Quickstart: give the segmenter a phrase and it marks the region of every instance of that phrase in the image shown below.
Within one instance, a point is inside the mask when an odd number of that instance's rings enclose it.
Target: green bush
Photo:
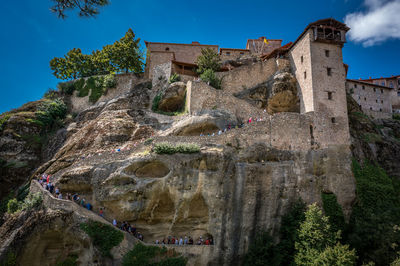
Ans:
[[[396,120],[400,120],[400,114],[396,113],[392,115],[392,118]]]
[[[78,92],[77,96],[80,97],[84,97],[88,95],[89,93],[89,89],[85,87],[86,83],[86,82],[84,78],[80,78],[73,83],[74,85],[75,90],[79,91]]]
[[[154,145],[153,150],[155,152],[158,154],[165,154],[184,153],[188,154],[200,152],[200,147],[196,144],[177,144],[176,146],[172,144],[168,143],[158,143]]]
[[[181,77],[176,73],[175,73],[171,75],[168,82],[170,83],[170,84],[181,80]]]
[[[11,116],[10,114],[4,114],[0,116],[0,133],[3,130],[8,120]]]
[[[337,199],[335,194],[331,193],[323,193],[322,191],[321,195],[323,206],[324,211],[326,216],[328,216],[332,229],[335,232],[339,231],[343,232],[345,227],[345,223],[344,216],[341,205],[337,203]]]
[[[115,76],[116,75],[112,73],[104,76],[103,87],[107,89],[115,88],[117,86],[117,82]]]
[[[99,249],[103,256],[111,257],[110,251],[113,247],[118,245],[122,241],[124,236],[122,232],[109,225],[99,222],[90,220],[86,223],[80,224],[80,228],[88,234],[91,238],[95,246]]]
[[[222,83],[222,79],[218,78],[213,70],[209,69],[208,69],[204,71],[205,72],[201,74],[200,77],[203,81],[208,83],[208,84],[216,89],[221,89],[222,87],[221,88]]]
[[[144,145],[148,146],[149,145],[155,140],[153,138],[149,138],[144,141]]]
[[[8,251],[7,256],[5,260],[1,265],[4,266],[16,266],[17,264],[17,257],[15,253],[13,252],[9,252]]]
[[[17,201],[18,200],[14,198],[14,199],[9,200],[7,204],[7,212],[11,214],[17,212],[20,208],[20,203]]]
[[[91,92],[89,97],[89,101],[93,103],[97,102],[97,101],[103,94],[105,90],[104,89],[104,84],[103,86],[104,80],[104,78],[102,77],[90,77],[87,82],[86,86],[90,89]]]
[[[71,81],[67,82],[59,82],[57,86],[60,91],[64,94],[68,95],[72,95],[75,89],[75,83],[77,82]]]
[[[162,97],[163,93],[161,92],[160,92],[154,97],[152,105],[152,111],[156,112],[158,111],[158,107]]]
[[[56,120],[64,119],[67,113],[67,107],[64,102],[60,99],[57,99],[52,101],[50,100],[46,101],[42,104],[39,107],[35,114],[36,115],[36,119],[45,126],[51,127],[52,126],[59,121]]]
[[[24,210],[30,210],[36,208],[40,206],[42,202],[42,196],[39,192],[34,194],[29,193],[27,197],[22,201],[19,201],[15,198],[9,200],[7,204],[7,212],[11,214],[17,212]]]
[[[43,96],[43,98],[47,99],[52,100],[56,99],[58,97],[58,93],[57,90],[55,90],[51,88],[49,88],[45,93]]]
[[[123,257],[122,264],[124,266],[182,266],[186,265],[186,259],[178,255],[174,252],[170,255],[165,247],[150,246],[146,246],[140,243],[137,243],[132,250],[131,250]]]
[[[77,259],[78,261],[78,256],[74,255],[71,255],[69,256],[63,261],[57,263],[56,266],[77,266],[78,264]]]

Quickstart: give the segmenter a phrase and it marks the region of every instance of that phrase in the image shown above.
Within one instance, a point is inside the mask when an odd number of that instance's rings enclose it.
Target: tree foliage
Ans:
[[[50,10],[55,13],[61,18],[65,18],[66,16],[65,12],[68,10],[78,9],[79,11],[79,16],[84,17],[89,17],[97,15],[99,13],[98,8],[109,4],[109,0],[51,0],[54,2],[54,6],[51,7]]]
[[[100,222],[89,220],[88,222],[80,224],[80,228],[90,236],[93,241],[93,244],[99,249],[103,256],[112,257],[110,252],[113,247],[119,245],[123,239],[123,233],[109,225]]]
[[[300,226],[298,233],[298,238],[295,244],[296,253],[295,260],[296,265],[354,265],[356,259],[355,250],[350,250],[348,245],[343,245],[339,242],[340,236],[340,231],[334,232],[331,228],[328,217],[323,215],[321,209],[316,204],[312,204],[308,208],[305,214],[305,221]]]
[[[146,246],[140,243],[137,243],[132,250],[129,251],[123,258],[122,265],[125,266],[182,266],[186,265],[186,259],[180,256],[173,251],[172,252],[168,251],[165,247],[150,246]]]
[[[200,74],[204,73],[207,69],[211,69],[214,73],[220,70],[221,64],[221,60],[219,55],[217,52],[210,48],[206,48],[201,50],[201,55],[199,56],[198,57],[196,62],[197,66],[197,73]]]
[[[80,48],[74,48],[67,53],[64,57],[55,57],[50,62],[50,66],[54,76],[60,79],[66,80],[107,74],[115,72],[122,72],[126,73],[131,72],[138,73],[143,71],[143,56],[139,45],[140,39],[135,39],[135,35],[130,28],[125,35],[118,41],[111,45],[104,46],[102,50],[96,50],[89,54],[83,54]]]
[[[323,207],[325,214],[328,218],[331,225],[333,231],[335,232],[340,230],[342,232],[344,231],[345,225],[344,215],[340,204],[338,204],[337,199],[335,194],[331,193],[321,193],[322,203],[323,203]]]
[[[215,73],[212,69],[206,69],[200,76],[200,77],[203,81],[208,83],[211,86],[217,89],[221,89],[222,81],[222,79],[217,77]]]
[[[388,176],[383,169],[368,162],[361,167],[359,163],[353,160],[353,171],[356,181],[356,186],[357,200],[352,213],[348,230],[347,239],[351,246],[356,248],[360,259],[360,263],[367,263],[371,261],[378,265],[387,265],[395,259],[400,246],[400,232],[398,228],[400,221],[400,204],[398,184]]]

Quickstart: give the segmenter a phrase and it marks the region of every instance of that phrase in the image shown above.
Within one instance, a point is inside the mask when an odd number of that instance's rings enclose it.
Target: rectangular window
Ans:
[[[385,86],[385,82],[383,80],[381,83],[382,86]]]
[[[364,97],[365,102],[366,101],[366,97]]]
[[[365,90],[365,86],[363,85],[362,84],[362,89]]]
[[[332,100],[332,92],[328,92],[328,100]]]
[[[332,117],[331,120],[332,123],[336,123],[336,121],[335,117]]]
[[[380,112],[382,112],[382,108],[380,108]]]
[[[325,56],[328,57],[329,57],[329,53],[330,51],[329,50],[325,50]]]
[[[303,63],[304,59],[303,61],[303,56],[301,56],[301,63]]]
[[[327,68],[327,75],[330,76],[332,75],[332,69],[331,68]]]
[[[230,55],[230,52],[226,52],[226,55]]]
[[[240,52],[240,55],[244,55],[244,52]]]
[[[383,104],[383,100],[381,100],[382,105]]]
[[[306,79],[307,75],[306,76],[306,71],[304,71],[304,79]]]
[[[354,88],[357,88],[357,84],[354,84]]]
[[[383,89],[381,89],[381,93],[383,94]]]
[[[376,88],[373,88],[373,91],[376,92]]]

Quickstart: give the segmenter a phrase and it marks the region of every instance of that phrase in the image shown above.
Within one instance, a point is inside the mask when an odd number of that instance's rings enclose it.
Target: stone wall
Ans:
[[[313,97],[312,76],[311,53],[311,48],[310,46],[312,37],[311,35],[312,33],[310,29],[296,44],[289,52],[289,57],[291,64],[292,70],[297,80],[299,89],[300,107],[300,112],[303,113],[314,111],[314,101]]]
[[[217,73],[218,77],[222,78],[222,85],[223,91],[228,92],[231,94],[240,92],[244,89],[253,87],[268,80],[277,70],[277,65],[275,59],[268,59],[270,60],[257,62],[247,65],[241,66],[232,70],[225,72],[221,72]]]
[[[150,51],[149,49],[149,54],[151,55],[147,57],[146,66],[146,73],[148,78],[152,79],[154,75],[158,76],[154,74],[155,68],[156,67],[161,64],[165,64],[166,63],[171,62],[171,60],[175,60],[175,55],[173,52],[169,51]]]
[[[375,118],[391,118],[392,114],[392,105],[393,89],[388,89],[380,87],[374,86],[374,84],[369,84],[357,82],[355,81],[347,80],[346,85],[346,90],[350,93],[353,98],[361,107],[364,113],[371,116]]]
[[[120,74],[116,75],[117,84],[116,88],[108,89],[107,94],[101,96],[96,103],[91,103],[89,100],[90,91],[88,96],[82,97],[78,97],[77,94],[78,93],[76,90],[70,98],[71,110],[74,113],[78,113],[88,108],[101,102],[107,101],[125,93],[129,92],[132,87],[136,84],[140,82],[142,78],[138,75],[129,73],[130,74]]]
[[[250,51],[249,50],[241,49],[237,49],[221,48],[220,51],[220,57],[222,61],[231,60],[235,60],[243,56],[248,56],[250,55]]]
[[[172,63],[170,60],[169,62],[161,64],[158,65],[153,68],[152,78],[152,82],[153,86],[155,86],[159,83],[169,79],[171,75],[172,69]]]

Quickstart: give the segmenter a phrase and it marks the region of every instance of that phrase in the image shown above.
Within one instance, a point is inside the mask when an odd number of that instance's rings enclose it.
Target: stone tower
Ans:
[[[291,47],[289,53],[292,68],[298,82],[300,105],[300,113],[306,113],[313,112],[314,118],[314,123],[310,127],[310,133],[317,147],[324,148],[332,145],[343,144],[348,145],[350,142],[347,111],[346,94],[345,84],[346,80],[346,75],[342,55],[342,48],[346,40],[345,34],[349,29],[346,25],[333,19],[323,19],[309,24]]]

